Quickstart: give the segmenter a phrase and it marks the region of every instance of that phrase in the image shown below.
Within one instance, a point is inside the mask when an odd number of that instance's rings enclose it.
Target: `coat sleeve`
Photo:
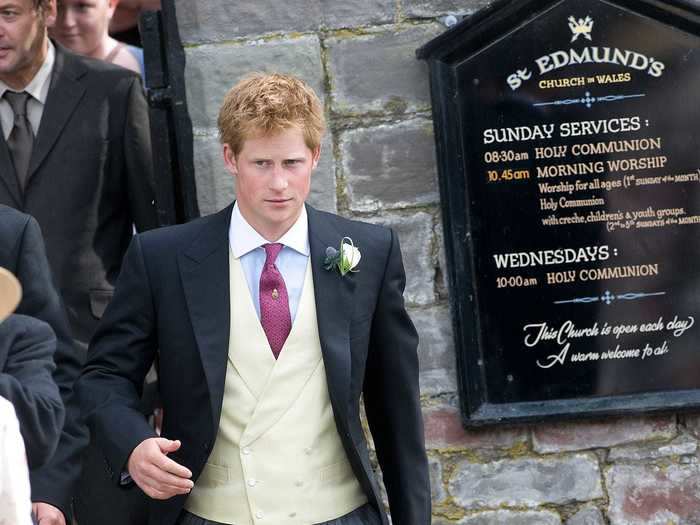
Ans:
[[[121,483],[120,475],[126,468],[128,457],[136,446],[144,440],[157,436],[140,410],[140,402],[145,377],[156,355],[155,313],[150,290],[150,285],[142,253],[140,235],[133,238],[125,257],[113,298],[106,311],[91,342],[88,358],[76,388],[83,415],[93,437],[105,455],[110,476],[115,483]]]
[[[73,386],[80,372],[78,351],[71,336],[68,320],[60,297],[53,284],[40,227],[34,219],[29,217],[22,230],[18,242],[17,257],[14,270],[23,287],[23,298],[16,313],[34,317],[50,325],[56,336],[56,350],[53,356],[55,367],[53,378],[58,387],[66,410],[65,421],[56,452],[46,464],[30,472],[33,501],[46,502],[60,509],[66,517],[70,517],[70,497],[80,472],[80,455],[88,440],[87,430],[79,421],[79,410],[73,397]]]
[[[124,126],[123,141],[125,180],[132,217],[137,230],[141,232],[158,227],[157,209],[155,202],[155,180],[152,153],[148,106],[139,77],[133,77],[128,88],[126,98],[126,118]]]
[[[18,418],[27,453],[30,468],[42,465],[51,457],[56,448],[63,424],[64,408],[58,389],[52,377],[52,373],[55,368],[53,357],[57,341],[49,325],[27,316],[12,315],[0,325],[1,354],[0,361],[0,395],[12,403]]]
[[[384,274],[373,319],[364,382],[364,401],[368,422],[375,445],[389,501],[393,525],[428,525],[431,521],[431,503],[429,473],[425,449],[423,425],[419,394],[417,348],[418,336],[404,306],[403,293],[405,285],[405,275],[397,236],[391,231],[391,241]]]
[[[21,284],[23,289],[23,297],[16,313],[37,318],[50,325],[57,339],[57,346],[55,356],[56,367],[54,378],[60,389],[62,397],[66,399],[72,390],[73,384],[80,371],[80,365],[75,345],[70,332],[69,324],[62,301],[53,283],[40,227],[34,218],[28,216],[18,243],[17,260],[13,270]]]

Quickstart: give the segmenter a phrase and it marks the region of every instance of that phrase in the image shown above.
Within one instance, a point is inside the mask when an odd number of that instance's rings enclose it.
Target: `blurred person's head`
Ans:
[[[57,0],[57,15],[55,24],[49,30],[50,36],[67,48],[78,54],[110,62],[141,74],[141,66],[136,57],[119,42],[109,35],[109,23],[120,0]]]
[[[78,54],[100,58],[100,49],[105,46],[109,37],[108,33],[109,23],[120,0],[57,0],[57,16],[56,21],[49,34],[60,43]]]
[[[47,44],[47,27],[52,25],[56,18],[56,0],[0,0],[0,80],[12,88],[18,90],[22,89],[32,80],[43,63],[48,49]]]
[[[20,283],[13,274],[4,268],[0,267],[0,322],[7,318],[15,309],[18,305],[22,295]]]

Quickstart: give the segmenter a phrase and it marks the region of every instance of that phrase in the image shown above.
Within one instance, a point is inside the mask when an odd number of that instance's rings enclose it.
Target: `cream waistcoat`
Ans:
[[[277,361],[273,356],[250,296],[240,263],[229,251],[230,277],[231,317],[228,359],[221,419],[214,448],[185,505],[186,510],[209,520],[236,525],[309,525],[337,518],[364,504],[367,499],[351,469],[337,431],[330,402],[318,332],[311,267],[308,263],[298,310],[289,336]]]

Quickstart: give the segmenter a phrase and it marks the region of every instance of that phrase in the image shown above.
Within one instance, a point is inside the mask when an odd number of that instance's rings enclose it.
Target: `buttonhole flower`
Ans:
[[[361,254],[358,248],[354,246],[352,239],[344,236],[340,243],[339,250],[329,246],[326,250],[326,256],[324,262],[324,269],[331,270],[335,267],[343,276],[350,272],[358,272],[356,268],[361,258]]]

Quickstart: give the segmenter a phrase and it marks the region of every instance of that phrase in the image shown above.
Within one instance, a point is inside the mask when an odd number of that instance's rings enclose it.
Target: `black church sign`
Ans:
[[[429,61],[452,313],[458,358],[461,406],[465,425],[507,422],[700,407],[700,6],[697,2],[637,0],[517,0],[498,3],[464,21],[418,50],[418,57]]]

